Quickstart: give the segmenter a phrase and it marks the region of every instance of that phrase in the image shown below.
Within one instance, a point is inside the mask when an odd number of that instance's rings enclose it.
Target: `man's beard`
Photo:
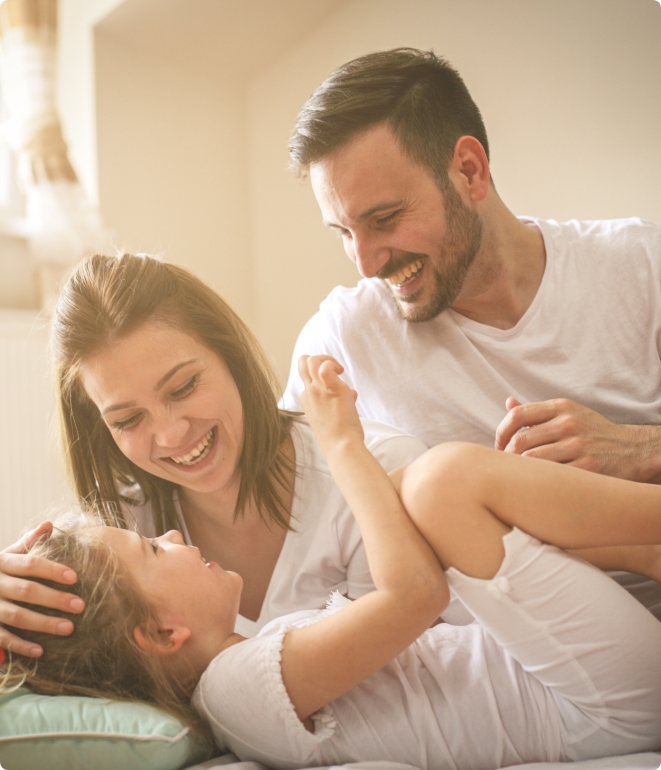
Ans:
[[[439,267],[431,263],[431,255],[409,253],[401,256],[395,261],[390,262],[378,277],[383,279],[398,272],[404,266],[424,257],[425,261],[424,269],[433,271],[434,290],[429,300],[424,304],[416,306],[416,301],[425,287],[408,296],[396,297],[391,292],[401,318],[414,323],[431,320],[451,306],[457,298],[465,281],[466,275],[478,252],[482,242],[483,226],[479,216],[464,204],[453,185],[449,184],[444,193],[444,201],[446,224],[446,231],[434,255],[438,259]]]

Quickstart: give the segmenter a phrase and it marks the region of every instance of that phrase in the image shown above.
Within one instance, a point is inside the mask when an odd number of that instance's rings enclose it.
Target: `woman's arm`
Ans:
[[[332,473],[359,524],[376,590],[314,625],[290,631],[286,636],[282,656],[283,680],[299,717],[304,720],[320,708],[346,692],[382,667],[417,638],[433,622],[448,603],[449,591],[444,574],[433,552],[408,517],[389,477],[364,445],[362,428],[354,404],[354,393],[338,378],[342,368],[332,358],[318,357],[301,359],[300,369],[306,388],[302,398],[303,406],[325,454]]]
[[[15,600],[35,605],[57,609],[67,612],[80,613],[84,607],[83,601],[70,593],[57,591],[34,581],[29,578],[40,578],[68,585],[76,583],[77,575],[68,567],[29,554],[29,550],[39,538],[50,535],[53,525],[48,521],[29,532],[13,545],[0,552],[0,624],[5,624],[18,628],[68,636],[73,630],[73,624],[67,619],[43,615],[16,605]],[[44,652],[40,646],[19,638],[0,625],[0,647],[30,657],[38,657]]]

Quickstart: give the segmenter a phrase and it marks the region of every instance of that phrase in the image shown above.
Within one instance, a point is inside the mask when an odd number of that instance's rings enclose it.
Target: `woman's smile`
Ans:
[[[188,451],[183,452],[177,456],[171,455],[165,458],[179,465],[190,467],[200,465],[210,454],[215,444],[215,437],[216,435],[215,428],[212,428],[193,448]]]

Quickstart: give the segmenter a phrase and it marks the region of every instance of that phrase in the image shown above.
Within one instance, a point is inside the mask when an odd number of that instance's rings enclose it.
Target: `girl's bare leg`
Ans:
[[[653,549],[621,549],[612,546],[651,546],[661,542],[661,488],[607,477],[546,461],[522,457],[468,444],[444,444],[433,449],[406,467],[395,481],[405,506],[419,529],[432,546],[444,568],[454,566],[466,575],[488,579],[496,574],[504,557],[502,537],[514,526],[543,541],[594,559],[600,567],[633,569],[633,562],[644,557],[647,565],[654,564]]]

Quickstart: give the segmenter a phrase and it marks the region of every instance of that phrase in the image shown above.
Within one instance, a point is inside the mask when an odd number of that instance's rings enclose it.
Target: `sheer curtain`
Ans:
[[[91,252],[109,250],[109,235],[102,223],[98,210],[89,202],[69,160],[56,107],[57,0],[0,0],[0,65],[2,91],[7,111],[7,119],[3,122],[2,129],[6,140],[16,153],[19,184],[25,193],[28,238],[43,307],[49,305],[56,295],[61,280],[80,258]]]

